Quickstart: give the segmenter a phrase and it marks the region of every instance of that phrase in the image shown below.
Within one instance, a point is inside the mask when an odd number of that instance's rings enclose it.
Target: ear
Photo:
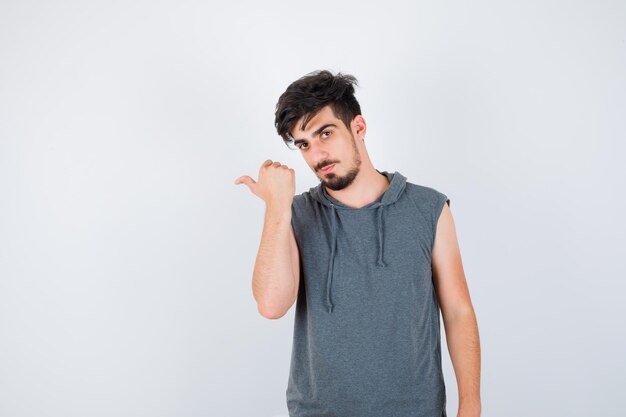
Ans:
[[[363,140],[366,132],[366,122],[362,115],[358,115],[353,118],[352,123],[353,130],[355,133],[356,138],[360,140]]]

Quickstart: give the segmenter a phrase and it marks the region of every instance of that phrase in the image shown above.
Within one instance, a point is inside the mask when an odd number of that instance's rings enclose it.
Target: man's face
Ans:
[[[326,106],[319,111],[307,124],[301,131],[302,118],[295,123],[290,133],[306,162],[326,187],[336,191],[346,188],[351,184],[359,173],[361,162],[360,155],[352,129],[348,129],[341,120],[335,116],[330,106]]]

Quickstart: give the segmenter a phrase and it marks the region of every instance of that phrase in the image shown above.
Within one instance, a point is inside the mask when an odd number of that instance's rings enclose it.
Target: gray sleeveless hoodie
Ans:
[[[321,184],[293,198],[292,223],[300,254],[300,281],[295,313],[292,355],[286,396],[290,417],[446,417],[446,396],[441,363],[439,308],[432,280],[431,257],[437,222],[444,204],[450,202],[447,196],[434,189],[408,182],[402,174],[377,171],[391,182],[388,189],[375,201],[361,208],[349,207],[329,195]]]

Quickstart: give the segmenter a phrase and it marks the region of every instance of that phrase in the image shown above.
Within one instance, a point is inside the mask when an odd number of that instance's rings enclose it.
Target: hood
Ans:
[[[386,171],[376,171],[385,176],[391,182],[386,191],[375,201],[361,208],[355,208],[347,206],[334,198],[327,193],[321,182],[315,187],[311,188],[310,195],[330,211],[330,216],[324,216],[324,219],[330,218],[330,228],[331,232],[330,241],[331,252],[326,284],[326,301],[329,313],[332,313],[334,306],[332,301],[331,294],[333,275],[333,266],[337,242],[338,210],[377,210],[378,250],[378,254],[377,265],[381,267],[387,266],[384,260],[384,249],[383,247],[384,237],[383,211],[386,205],[394,204],[400,197],[406,186],[406,178],[398,172],[390,173]]]

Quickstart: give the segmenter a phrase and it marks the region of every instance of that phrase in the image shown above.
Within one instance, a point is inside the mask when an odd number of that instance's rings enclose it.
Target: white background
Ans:
[[[368,125],[366,145],[376,168],[404,174],[410,182],[433,187],[449,196],[481,336],[483,416],[614,416],[623,412],[622,395],[626,383],[624,282],[626,91],[626,4],[622,1],[387,1],[383,2],[345,1],[202,2],[198,1],[1,1],[0,6],[0,414],[4,417],[82,416],[287,417],[285,398],[293,329],[293,309],[279,321],[260,317],[251,292],[251,278],[266,205],[233,179],[245,174],[255,178],[264,159],[278,160],[296,169],[298,194],[318,183],[298,153],[287,149],[273,128],[275,102],[290,82],[318,68],[354,74],[361,84],[356,93]],[[449,416],[456,416],[458,387],[442,334]]]

